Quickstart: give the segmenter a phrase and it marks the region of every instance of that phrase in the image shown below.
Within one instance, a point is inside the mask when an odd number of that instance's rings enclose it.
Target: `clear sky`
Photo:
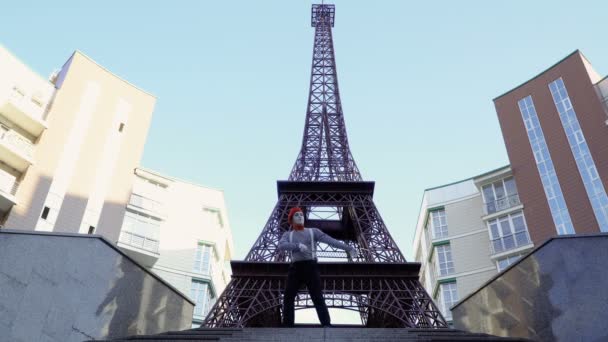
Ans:
[[[6,2],[1,12],[0,43],[44,76],[48,75],[78,49],[118,75],[159,97],[141,165],[168,175],[224,190],[236,247],[236,258],[242,259],[261,231],[276,201],[276,180],[287,178],[299,150],[305,117],[314,30],[310,26],[310,0],[236,1],[25,1]],[[507,164],[507,157],[492,99],[537,74],[576,49],[580,49],[603,76],[608,69],[605,18],[608,11],[607,1],[376,1],[336,0],[336,23],[334,35],[340,89],[351,149],[365,180],[376,180],[375,202],[399,246],[410,260],[412,239],[424,189],[464,179]]]

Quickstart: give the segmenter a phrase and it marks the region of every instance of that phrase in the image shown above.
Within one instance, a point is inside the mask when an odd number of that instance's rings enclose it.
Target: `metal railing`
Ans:
[[[501,198],[491,202],[485,203],[485,213],[486,215],[505,210],[518,205],[521,203],[518,194],[514,194],[509,196]]]
[[[154,253],[158,253],[159,241],[145,236],[126,231],[121,231],[119,241],[125,244],[143,249]]]
[[[495,239],[490,242],[490,246],[491,254],[496,254],[500,253],[521,247],[532,243],[527,230],[524,230],[510,235]]]
[[[9,98],[9,101],[22,112],[27,114],[27,115],[40,120],[45,120],[45,109],[43,104],[39,101],[27,96],[16,90],[13,90]]]
[[[132,193],[132,194],[129,200],[129,205],[133,206],[133,207],[147,211],[153,214],[158,217],[162,218],[166,216],[163,203],[158,201],[136,193]]]
[[[17,190],[19,186],[19,182],[14,179],[14,178],[1,175],[2,172],[0,170],[0,193],[4,193],[12,195],[16,195]]]
[[[29,159],[31,159],[33,155],[33,144],[24,137],[12,130],[8,130],[0,133],[0,141],[11,148],[16,150],[20,152],[24,155]]]

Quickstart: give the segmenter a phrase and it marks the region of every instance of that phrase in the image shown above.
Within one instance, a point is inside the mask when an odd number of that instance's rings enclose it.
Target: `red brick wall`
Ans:
[[[546,71],[515,89],[495,99],[494,101],[507,151],[522,203],[530,235],[534,243],[538,244],[557,233],[546,198],[517,102],[526,96],[531,95],[569,212],[576,233],[599,232],[599,228],[563,128],[549,89],[548,84],[558,78],[562,77],[597,168],[605,187],[608,180],[608,129],[604,123],[606,117],[583,63],[583,56],[577,51]]]

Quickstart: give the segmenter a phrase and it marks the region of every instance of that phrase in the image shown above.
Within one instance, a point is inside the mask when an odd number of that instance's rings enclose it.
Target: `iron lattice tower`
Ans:
[[[448,325],[418,279],[420,264],[407,262],[392,238],[373,201],[374,182],[363,181],[349,148],[339,92],[332,35],[335,17],[335,6],[327,4],[314,4],[312,8],[311,23],[315,30],[315,35],[308,105],[302,147],[287,181],[278,181],[278,201],[260,235],[243,261],[232,261],[233,277],[202,324],[206,327],[226,327],[279,326],[281,322],[281,299],[286,279],[289,254],[278,250],[279,239],[289,228],[287,213],[292,206],[300,206],[304,210],[307,226],[316,227],[356,248],[357,256],[353,262],[347,262],[345,253],[324,244],[317,246],[325,298],[328,307],[347,309],[359,312],[363,324],[368,327],[444,328]],[[296,297],[296,310],[314,307],[308,295],[303,291]]]

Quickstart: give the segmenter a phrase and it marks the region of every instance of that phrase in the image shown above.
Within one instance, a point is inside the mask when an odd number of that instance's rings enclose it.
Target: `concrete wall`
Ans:
[[[501,336],[522,337],[540,341],[604,341],[608,340],[608,276],[605,265],[608,258],[608,233],[585,236],[568,236],[553,238],[489,281],[477,291],[454,306],[453,311],[455,328]]]
[[[137,334],[159,333],[164,331],[190,328],[193,305],[187,298],[162,280],[134,262],[106,240],[98,236],[0,230],[0,340],[20,342],[42,341],[49,342],[74,342],[92,339],[109,338]]]

